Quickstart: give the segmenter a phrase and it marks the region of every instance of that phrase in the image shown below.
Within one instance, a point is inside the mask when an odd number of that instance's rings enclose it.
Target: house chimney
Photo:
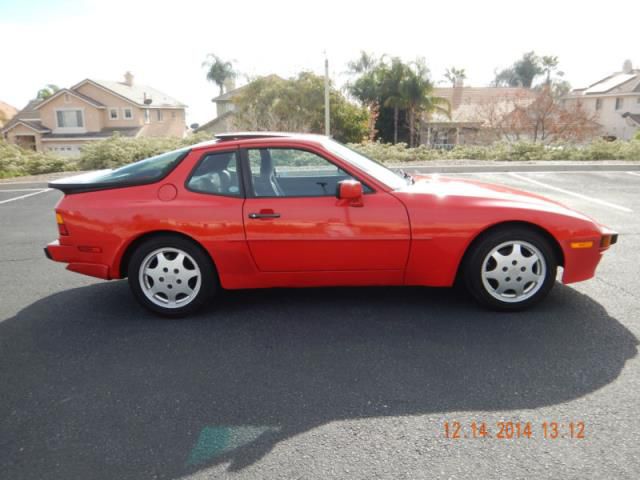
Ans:
[[[127,71],[124,76],[125,81],[124,82],[125,84],[129,86],[133,86],[134,76],[130,71]]]
[[[633,69],[632,63],[631,60],[628,59],[624,61],[623,66],[623,73],[628,74],[632,73]]]
[[[235,89],[235,80],[232,78],[227,78],[224,82],[224,91],[227,92],[228,92]]]

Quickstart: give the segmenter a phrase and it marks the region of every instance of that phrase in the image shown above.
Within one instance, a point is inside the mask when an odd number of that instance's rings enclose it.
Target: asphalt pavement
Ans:
[[[527,313],[499,314],[479,309],[462,290],[426,288],[347,288],[224,292],[208,309],[191,318],[171,322],[150,315],[136,304],[125,281],[106,282],[75,274],[44,258],[42,247],[57,236],[53,208],[61,195],[41,182],[0,184],[0,479],[63,479],[346,478],[433,479],[566,478],[638,479],[640,471],[640,364],[637,353],[640,334],[640,173],[636,170],[575,171],[557,166],[538,171],[456,173],[543,194],[586,213],[621,233],[619,241],[606,255],[594,280],[567,286],[557,284],[545,302]]]

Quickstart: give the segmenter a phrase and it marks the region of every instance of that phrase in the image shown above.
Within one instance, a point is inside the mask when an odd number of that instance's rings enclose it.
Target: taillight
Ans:
[[[67,228],[64,222],[64,220],[61,214],[60,213],[56,213],[56,220],[58,228],[59,234],[63,236],[65,236],[69,235]]]

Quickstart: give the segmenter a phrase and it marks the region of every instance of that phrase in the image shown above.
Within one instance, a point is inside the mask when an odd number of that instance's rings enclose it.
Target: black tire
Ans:
[[[487,308],[498,311],[515,311],[527,309],[539,302],[549,293],[555,282],[557,267],[557,259],[552,246],[544,235],[533,229],[518,226],[497,228],[482,235],[470,248],[463,265],[463,275],[466,288],[476,301]],[[516,243],[524,259],[518,264],[518,252],[515,247]],[[500,259],[502,267],[498,267],[496,257]],[[543,263],[534,260],[540,256]],[[500,279],[486,278],[492,275]],[[528,281],[532,278],[538,278],[538,281]],[[493,250],[504,244],[500,250]],[[523,287],[529,285],[529,291]],[[532,255],[526,257],[527,252]]]
[[[205,250],[194,242],[181,236],[167,234],[152,237],[139,245],[131,256],[128,267],[128,280],[130,288],[137,301],[143,306],[154,313],[169,318],[180,318],[193,313],[203,307],[206,303],[219,289],[218,277],[211,259]],[[156,267],[160,273],[160,262],[166,260],[168,268],[161,268],[166,274],[156,273]],[[163,290],[156,293],[152,291],[156,281]],[[155,279],[150,275],[141,274],[142,267],[147,272],[154,272]],[[181,292],[177,290],[191,290],[191,294]],[[177,257],[181,252],[183,257]]]

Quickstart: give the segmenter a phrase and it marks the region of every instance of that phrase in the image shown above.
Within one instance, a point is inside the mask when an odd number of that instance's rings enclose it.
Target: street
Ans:
[[[461,288],[346,288],[223,292],[203,313],[179,321],[156,318],[137,305],[125,280],[106,282],[75,274],[46,259],[41,248],[58,237],[53,209],[61,194],[42,183],[0,183],[0,479],[350,478],[483,478],[637,478],[640,471],[640,363],[637,356],[640,333],[640,170],[567,171],[552,167],[547,171],[455,173],[546,195],[589,215],[620,233],[619,242],[605,255],[594,280],[566,286],[558,282],[547,299],[531,311],[503,315],[480,309]],[[531,435],[497,438],[503,421],[531,425]],[[444,423],[460,422],[460,438],[447,438]],[[475,439],[471,424],[485,424],[489,434]],[[546,427],[555,422],[559,434],[552,439]],[[583,439],[573,430],[578,421],[584,423]]]

